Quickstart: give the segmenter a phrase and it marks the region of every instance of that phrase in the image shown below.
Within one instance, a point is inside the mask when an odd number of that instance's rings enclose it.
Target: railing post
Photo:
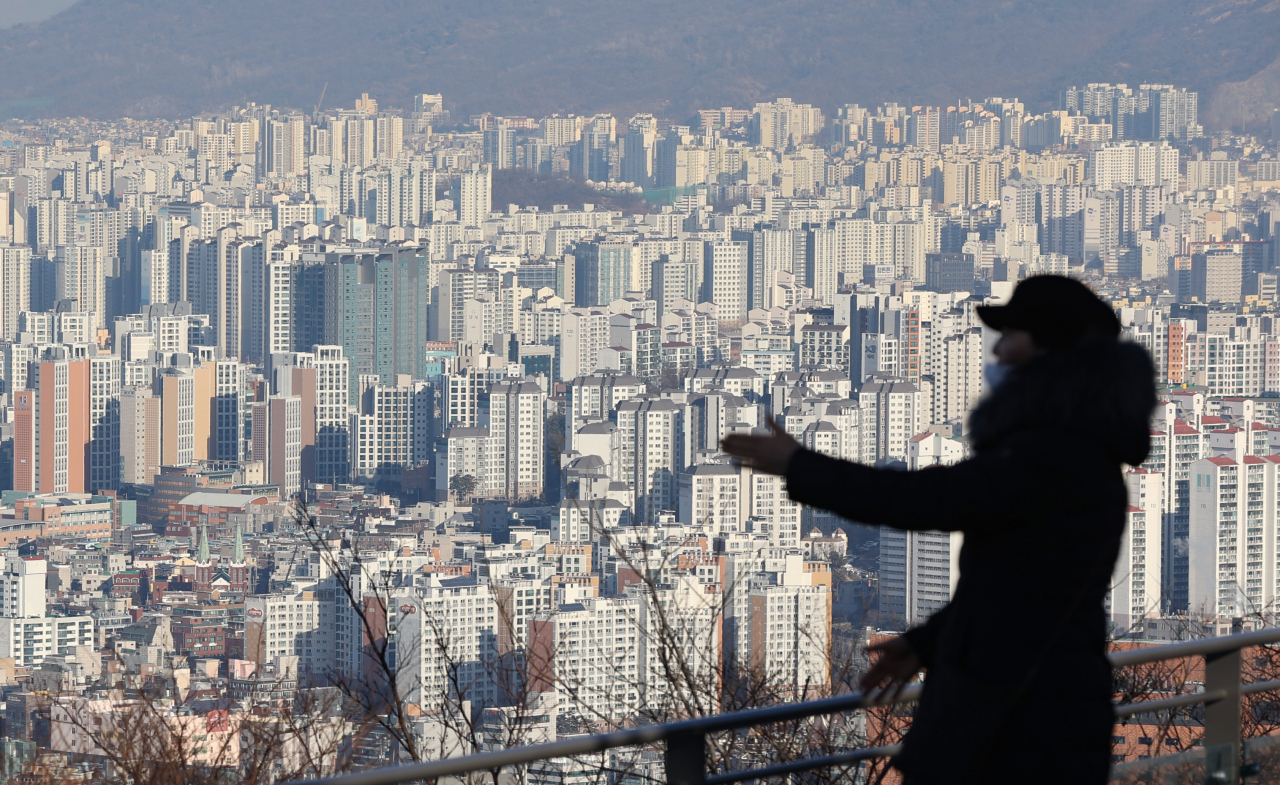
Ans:
[[[1241,706],[1240,699],[1241,653],[1238,648],[1227,652],[1206,655],[1204,688],[1206,692],[1222,691],[1227,694],[1223,698],[1206,702],[1204,710],[1204,744],[1206,755],[1207,782],[1212,783],[1229,783],[1235,785],[1239,782],[1239,767],[1241,743]]]
[[[671,736],[667,740],[664,761],[665,765],[666,781],[668,785],[704,785],[706,778],[706,746],[704,734],[698,733],[683,733]]]

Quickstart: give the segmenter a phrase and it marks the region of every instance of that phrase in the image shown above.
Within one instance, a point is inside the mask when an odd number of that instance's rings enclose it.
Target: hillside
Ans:
[[[494,172],[492,184],[492,202],[496,209],[502,209],[511,204],[536,207],[549,213],[556,205],[564,205],[573,210],[580,210],[584,203],[594,204],[596,209],[607,211],[619,211],[625,214],[643,213],[653,208],[639,195],[597,191],[583,182],[573,178],[546,174],[534,174],[524,169],[507,169]]]
[[[740,106],[782,95],[831,107],[847,102],[943,103],[992,95],[1019,96],[1036,108],[1050,108],[1062,86],[1090,81],[1171,82],[1199,88],[1207,110],[1213,90],[1230,83],[1217,114],[1234,118],[1256,114],[1274,92],[1268,73],[1262,87],[1248,82],[1280,56],[1280,4],[1269,0],[1078,0],[1057,5],[1031,0],[897,0],[737,0],[598,2],[594,0],[369,0],[360,4],[331,0],[85,0],[47,21],[0,30],[0,111],[10,116],[179,116],[249,101],[310,108],[327,81],[326,106],[345,105],[365,90],[389,106],[405,106],[414,92],[441,92],[456,113],[652,112],[680,120],[701,107]]]

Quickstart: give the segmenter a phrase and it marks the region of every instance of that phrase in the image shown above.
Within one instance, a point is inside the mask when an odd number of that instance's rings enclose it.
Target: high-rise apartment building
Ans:
[[[1161,186],[1170,192],[1177,189],[1179,178],[1178,150],[1165,143],[1135,142],[1124,142],[1102,146],[1090,152],[1088,172],[1099,190],[1110,190],[1123,185]]]
[[[388,613],[395,621],[397,659],[396,676],[401,694],[418,705],[431,706],[443,700],[470,701],[475,705],[496,704],[502,679],[491,667],[497,660],[497,638],[500,627],[495,600],[490,586],[471,577],[441,579],[431,575],[427,581],[418,583],[410,593],[393,597]]]
[[[771,226],[763,226],[752,231],[738,231],[733,233],[733,240],[745,240],[749,246],[748,255],[749,268],[748,279],[748,308],[772,308],[775,304],[773,300],[779,272],[792,272],[796,261],[795,234],[792,230],[777,229]],[[685,299],[695,300],[692,296]]]
[[[824,586],[812,584],[808,575],[790,570],[751,578],[748,615],[745,626],[749,636],[746,647],[740,639],[738,646],[747,655],[744,659],[758,672],[774,683],[787,686],[799,694],[826,686],[830,681],[830,662],[829,653],[831,609],[831,592]]]
[[[350,471],[353,481],[398,483],[404,471],[430,459],[430,419],[433,413],[430,403],[431,392],[426,382],[414,381],[407,375],[396,375],[394,384],[384,385],[376,375],[360,375],[357,380],[358,388],[355,409],[350,415]]]
[[[492,166],[475,164],[470,170],[461,172],[456,181],[456,191],[458,220],[464,227],[479,226],[487,219],[492,209]]]
[[[179,368],[163,368],[156,373],[154,384],[155,395],[160,399],[160,416],[164,426],[161,432],[160,449],[160,462],[162,466],[185,467],[195,463],[197,452],[196,447],[197,413],[196,378],[191,369]]]
[[[722,536],[743,530],[749,507],[749,487],[742,467],[728,464],[698,464],[689,467],[677,477],[677,519],[693,524],[709,537]]]
[[[938,150],[940,145],[940,110],[936,107],[921,106],[913,108],[912,112],[908,119],[907,134],[908,141],[915,146],[927,150]]]
[[[1223,151],[1216,151],[1206,160],[1188,160],[1186,170],[1186,183],[1189,190],[1232,188],[1236,187],[1239,171],[1239,160],[1228,160]]]
[[[1120,555],[1113,570],[1108,606],[1110,619],[1118,630],[1130,630],[1148,618],[1161,615],[1168,599],[1164,594],[1165,585],[1162,579],[1163,542],[1164,474],[1139,468],[1126,473],[1129,501],[1126,513],[1126,526],[1121,542]]]
[[[76,300],[75,310],[93,315],[94,328],[106,326],[106,277],[108,260],[102,247],[66,245],[55,248],[55,300]]]
[[[161,468],[160,447],[164,422],[161,417],[161,399],[155,395],[150,387],[143,385],[130,385],[122,388],[120,395],[120,448],[121,482],[131,484],[151,484]]]
[[[1208,249],[1204,252],[1193,254],[1191,261],[1191,296],[1197,301],[1203,303],[1233,303],[1241,301],[1244,271],[1243,254],[1229,250]]]
[[[29,364],[26,389],[13,392],[14,416],[14,489],[39,493],[83,493],[91,490],[90,442],[92,437],[91,420],[90,365],[87,359],[71,358],[64,352],[51,350]]]
[[[296,395],[274,395],[263,401],[250,404],[250,412],[252,420],[251,459],[262,462],[266,482],[279,486],[281,499],[292,499],[301,492],[302,474],[301,470],[303,417],[302,398]]]
[[[924,398],[918,387],[906,382],[888,381],[863,383],[856,396],[864,412],[863,427],[871,429],[875,436],[875,462],[894,461],[903,461],[907,460],[909,440],[922,431],[925,413]]]
[[[87,488],[92,491],[115,489],[121,480],[120,449],[120,422],[119,401],[122,377],[120,357],[103,354],[89,354],[85,361],[89,364],[90,470]]]
[[[383,162],[397,161],[404,154],[404,119],[394,114],[380,113],[374,120],[374,152],[377,159]]]
[[[632,491],[635,501],[634,520],[656,524],[662,513],[676,510],[679,497],[680,473],[688,461],[689,447],[687,443],[688,434],[683,409],[671,400],[636,399],[618,402],[614,416],[618,427],[620,450],[617,471]]]
[[[635,245],[629,240],[612,240],[596,239],[576,244],[572,251],[575,268],[575,303],[580,306],[603,306],[621,298],[632,286]]]
[[[270,177],[291,177],[305,174],[306,148],[306,121],[303,116],[295,115],[279,120],[271,120],[266,123],[265,170]]]
[[[748,243],[741,241],[706,242],[704,254],[703,299],[718,306],[718,319],[723,324],[740,324],[746,321],[748,306]]]
[[[300,478],[302,482],[337,483],[346,482],[349,475],[350,444],[349,385],[349,365],[340,346],[315,345],[311,351],[272,355],[273,388],[277,394],[300,397]]]
[[[17,337],[19,313],[31,310],[30,298],[31,284],[31,250],[28,246],[0,243],[0,340],[11,341]]]
[[[1267,545],[1276,541],[1275,494],[1279,457],[1246,455],[1240,460],[1228,456],[1208,457],[1191,464],[1189,481],[1190,499],[1188,546],[1188,613],[1197,616],[1241,616],[1273,605],[1276,601],[1280,574],[1277,570],[1275,549]]]
[[[1058,181],[1052,183],[1040,182],[1040,242],[1042,252],[1062,254],[1071,258],[1083,258],[1083,238],[1084,216],[1086,194],[1083,186]]]
[[[417,247],[388,252],[360,254],[327,254],[324,263],[324,345],[342,346],[344,356],[350,364],[351,395],[354,402],[356,379],[362,375],[376,374],[384,383],[392,383],[399,373],[422,377],[432,293],[427,257]],[[440,281],[441,297],[454,295],[443,273]],[[434,313],[453,313],[439,305]]]
[[[566,381],[590,374],[601,368],[600,357],[601,351],[608,348],[611,335],[610,314],[604,308],[573,308],[561,318],[561,333],[558,362],[560,379]]]
[[[17,667],[33,668],[50,656],[75,654],[78,647],[94,647],[94,619],[87,616],[47,616],[45,587],[48,565],[44,557],[22,556],[14,549],[3,552],[3,571],[0,575],[0,657],[11,658]]]
[[[489,449],[486,455],[487,483],[495,497],[511,500],[536,498],[542,496],[545,476],[545,437],[546,391],[533,381],[510,381],[490,385],[482,411],[481,426],[489,429]]]
[[[621,179],[643,188],[651,187],[653,183],[654,167],[654,152],[657,136],[657,121],[651,114],[639,114],[629,118],[625,140],[625,149],[622,161]]]
[[[507,169],[515,167],[515,129],[507,127],[505,122],[499,121],[497,127],[483,131],[483,158],[485,163],[490,165],[494,169]]]
[[[456,267],[439,270],[435,298],[431,303],[431,310],[433,330],[431,336],[433,340],[446,341],[459,341],[465,337],[465,322],[466,304],[482,293],[496,293],[500,291],[501,273],[496,269],[485,267],[469,267],[461,263]]]
[[[578,702],[584,703],[595,716],[614,719],[632,716],[643,705],[646,644],[643,600],[629,597],[615,598],[588,597],[576,602],[561,604],[554,612],[535,616],[529,623],[529,666],[533,691],[555,693],[557,705],[566,708]],[[593,628],[595,634],[584,634]]]
[[[824,119],[820,109],[806,104],[794,104],[790,98],[779,98],[773,103],[758,103],[753,109],[751,124],[753,139],[759,146],[771,149],[782,150],[791,145],[796,145],[818,133],[824,127]]]
[[[679,301],[697,302],[699,286],[699,266],[692,262],[685,261],[682,256],[672,256],[664,254],[651,264],[651,282],[653,298],[657,304],[659,317],[673,309]]]
[[[540,129],[543,140],[550,146],[557,147],[573,144],[581,138],[581,126],[578,118],[572,115],[566,116],[553,115],[540,120]]]

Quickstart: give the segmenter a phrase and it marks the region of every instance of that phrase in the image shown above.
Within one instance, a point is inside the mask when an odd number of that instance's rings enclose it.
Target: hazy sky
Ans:
[[[0,0],[0,28],[7,27],[17,24],[42,20],[50,17],[74,4],[77,0]]]

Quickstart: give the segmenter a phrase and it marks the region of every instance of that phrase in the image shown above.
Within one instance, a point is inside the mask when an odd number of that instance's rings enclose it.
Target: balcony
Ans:
[[[662,746],[665,781],[674,785],[711,785],[777,779],[801,772],[834,769],[843,772],[841,779],[857,783],[859,769],[865,762],[889,758],[900,749],[895,745],[841,750],[835,753],[791,760],[766,761],[767,765],[744,769],[709,770],[708,741],[713,735],[884,706],[913,703],[923,688],[917,684],[908,686],[891,699],[879,692],[843,695],[819,700],[735,712],[477,754],[376,769],[329,778],[295,782],[290,785],[387,785],[461,777],[473,773],[492,773],[554,759],[578,759],[580,767],[590,767],[611,749]],[[1118,668],[1188,658],[1204,658],[1203,690],[1160,699],[1116,704],[1117,721],[1202,707],[1203,747],[1121,763],[1113,766],[1111,781],[1118,784],[1192,783],[1280,783],[1280,736],[1267,736],[1242,742],[1241,716],[1242,696],[1280,691],[1280,680],[1241,684],[1241,649],[1280,642],[1280,627],[1247,633],[1121,651],[1110,654],[1111,665]]]

